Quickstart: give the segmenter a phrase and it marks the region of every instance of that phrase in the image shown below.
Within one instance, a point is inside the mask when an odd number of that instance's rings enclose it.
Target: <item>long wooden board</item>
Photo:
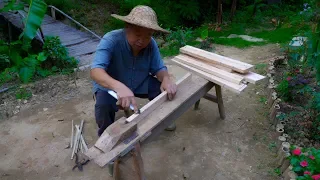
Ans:
[[[151,113],[141,121],[139,122],[137,132],[138,132],[138,136],[127,144],[122,143],[118,145],[113,149],[109,152],[105,153],[98,149],[93,146],[87,151],[86,155],[101,167],[105,166],[108,163],[112,161],[117,157],[124,151],[128,149],[145,137],[146,134],[150,133],[154,129],[168,117],[174,114],[180,114],[184,112],[175,112],[179,107],[184,106],[187,101],[191,98],[198,96],[197,92],[202,89],[207,87],[208,83],[211,83],[206,80],[202,78],[193,76],[190,82],[184,84],[178,87],[176,96],[173,101],[166,101],[158,107]],[[205,88],[206,92],[210,90]],[[194,99],[192,100],[196,101],[199,99]]]
[[[241,84],[244,79],[245,78],[241,76],[234,73],[227,72],[225,71],[212,66],[209,64],[199,61],[191,56],[183,55],[180,54],[180,55],[175,56],[174,58],[180,62],[198,69],[203,71],[221,78],[226,80],[237,84]]]
[[[187,45],[179,49],[182,54],[186,54],[196,58],[200,59],[209,63],[220,65],[231,69],[237,72],[244,73],[248,73],[253,66],[253,65],[236,60],[223,56],[210,52],[197,48]]]
[[[262,80],[266,78],[266,77],[256,73],[249,71],[251,72],[249,72],[246,74],[241,74],[234,72],[232,73],[237,74],[243,76],[246,81],[250,83],[255,84]]]
[[[129,117],[124,121],[116,121],[107,128],[100,137],[95,144],[95,146],[99,149],[104,152],[107,152],[111,150],[118,142],[120,139],[121,141],[125,138],[128,138],[129,135],[132,134],[132,130],[137,123],[148,115],[164,102],[167,100],[167,92],[165,91],[159,95],[140,109],[140,114],[134,114]],[[192,74],[188,73],[187,74],[176,82],[178,88],[185,83],[187,83],[189,79],[190,81],[191,75]]]
[[[221,78],[205,72],[193,67],[189,66],[178,61],[174,58],[171,60],[179,66],[194,73],[195,73],[200,76],[210,81],[230,90],[239,94],[248,86],[244,84],[238,84],[232,83]]]

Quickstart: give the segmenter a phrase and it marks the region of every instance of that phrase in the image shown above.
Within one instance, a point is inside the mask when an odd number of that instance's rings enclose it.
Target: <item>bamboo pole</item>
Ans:
[[[74,155],[77,151],[79,147],[78,147],[79,145],[81,133],[83,128],[84,120],[82,120],[81,123],[80,128],[80,130],[81,131],[77,132],[75,141],[72,154],[71,157],[72,160],[74,156]],[[76,125],[76,129],[77,128],[80,126]]]
[[[72,128],[71,135],[70,144],[70,148],[73,148],[74,134],[74,122],[72,119]]]
[[[80,134],[80,141],[82,142],[80,142],[83,147],[85,152],[89,150],[88,149],[87,144],[86,144],[82,134]],[[77,126],[77,132],[80,132],[80,130]]]

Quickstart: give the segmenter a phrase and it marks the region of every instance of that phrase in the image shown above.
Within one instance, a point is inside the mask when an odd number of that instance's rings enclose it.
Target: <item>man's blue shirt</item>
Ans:
[[[96,68],[100,68],[105,69],[108,74],[113,78],[123,83],[129,88],[136,94],[148,94],[148,79],[150,75],[155,75],[159,70],[166,69],[162,60],[156,41],[152,37],[152,39],[148,46],[141,51],[138,56],[134,56],[126,37],[124,28],[106,33],[103,38],[100,42],[97,48],[95,56],[90,69]],[[109,90],[103,87],[94,81],[93,82],[93,90],[94,94],[97,90]]]

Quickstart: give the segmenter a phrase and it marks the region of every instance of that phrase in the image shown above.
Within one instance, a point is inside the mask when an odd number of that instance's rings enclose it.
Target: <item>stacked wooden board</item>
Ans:
[[[251,71],[254,66],[250,64],[237,60],[223,56],[207,51],[194,47],[187,45],[180,49],[180,54],[174,57],[172,61],[179,66],[196,74],[204,78],[221,86],[237,93],[241,92],[247,87],[247,83],[251,83],[255,84],[266,77],[255,73]]]

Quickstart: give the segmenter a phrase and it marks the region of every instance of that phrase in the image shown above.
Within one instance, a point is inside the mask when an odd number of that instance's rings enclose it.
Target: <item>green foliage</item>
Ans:
[[[72,0],[44,0],[46,4],[54,6],[58,8],[67,13],[69,13],[70,10],[74,8],[78,7],[76,1]]]
[[[15,10],[23,10],[24,6],[22,2],[19,1],[18,3],[17,0],[9,0],[5,1],[7,0],[3,1],[6,3],[3,8],[0,9],[0,12],[7,12]]]
[[[167,41],[171,42],[174,46],[178,46],[180,47],[184,46],[195,37],[193,37],[193,32],[191,28],[177,27],[172,30],[172,32],[166,38]]]
[[[280,168],[276,168],[275,167],[274,172],[277,176],[280,176],[281,175],[281,171]]]
[[[9,57],[9,61],[11,68],[6,68],[0,75],[0,83],[2,84],[6,82],[14,80],[16,76],[24,83],[30,82],[34,78],[38,76],[41,77],[45,77],[52,74],[54,72],[61,72],[65,73],[70,72],[77,66],[77,61],[74,57],[69,57],[66,49],[60,42],[59,38],[55,37],[47,37],[44,46],[43,52],[35,53],[36,54],[23,50],[21,41],[17,41],[10,44],[1,44],[0,49],[7,51],[2,51],[5,56]]]
[[[175,6],[178,11],[182,17],[188,20],[198,20],[201,14],[200,13],[200,9],[199,2],[195,0],[191,0],[187,1],[182,1]]]
[[[300,180],[309,180],[316,179],[312,177],[319,176],[320,179],[320,151],[319,149],[311,148],[303,149],[299,149],[295,147],[291,147],[292,154],[293,155],[289,156],[290,163],[293,167],[293,171],[298,175],[297,179]]]
[[[68,54],[67,48],[61,44],[60,38],[58,37],[46,37],[45,39],[45,43],[43,47],[43,54],[41,54],[41,57],[45,59],[47,57],[48,57],[47,64],[49,64],[52,66],[50,67],[55,66],[57,71],[61,71],[64,69],[68,69],[71,71],[77,66],[78,62],[74,57],[70,57]]]
[[[29,90],[25,88],[19,88],[16,92],[16,99],[23,99],[21,100],[26,99],[26,100],[31,98],[29,97],[32,97],[32,92]]]
[[[286,100],[284,101],[288,101],[292,100],[292,96],[291,92],[289,88],[289,82],[286,80],[282,80],[284,81],[281,81],[277,87],[277,91],[279,94],[281,99]]]
[[[41,24],[45,14],[46,13],[47,5],[43,0],[30,0],[29,9],[27,16],[25,20],[25,27],[20,37],[23,37],[24,45],[27,49],[28,48],[30,43],[29,43],[35,36]]]

